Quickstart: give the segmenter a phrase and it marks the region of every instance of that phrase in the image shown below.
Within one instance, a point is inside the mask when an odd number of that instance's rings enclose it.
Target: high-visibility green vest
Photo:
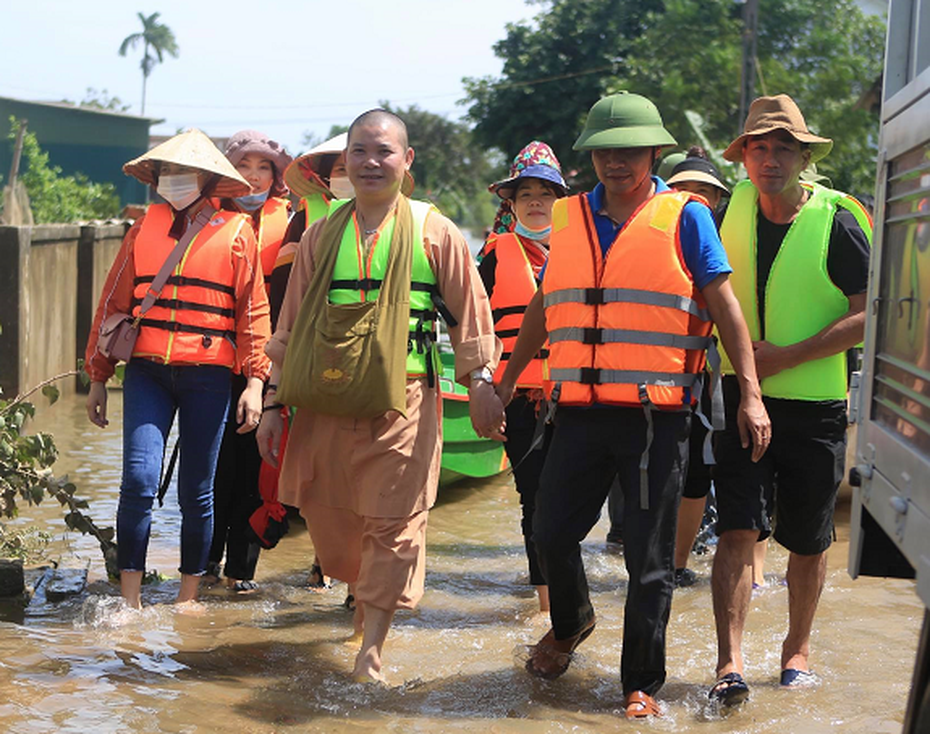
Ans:
[[[410,200],[415,230],[411,274],[409,333],[406,367],[408,378],[436,375],[440,364],[436,346],[436,312],[432,296],[438,293],[435,277],[424,248],[423,228],[428,214],[433,207],[430,203]],[[393,217],[386,223],[374,244],[367,263],[362,262],[361,240],[353,217],[343,234],[336,260],[329,296],[330,303],[343,304],[377,300],[385,270],[395,222]],[[329,206],[329,216],[350,200],[333,200]]]
[[[329,209],[329,205],[326,198],[320,193],[314,193],[302,198],[303,208],[306,213],[305,229],[309,228],[313,223],[322,218],[328,216]]]
[[[849,310],[849,300],[830,279],[827,269],[827,255],[834,214],[839,206],[851,211],[871,242],[872,230],[869,216],[858,202],[846,194],[814,184],[801,183],[811,194],[792,223],[773,262],[765,288],[765,329],[761,331],[757,298],[757,236],[758,192],[750,180],[744,180],[735,187],[721,228],[721,237],[733,272],[729,278],[754,342],[763,338],[776,346],[786,346],[800,342],[816,334]],[[845,352],[810,361],[761,380],[762,394],[769,397],[816,401],[821,400],[845,399],[847,391],[847,369]],[[734,370],[725,350],[721,349],[723,374],[733,374]]]

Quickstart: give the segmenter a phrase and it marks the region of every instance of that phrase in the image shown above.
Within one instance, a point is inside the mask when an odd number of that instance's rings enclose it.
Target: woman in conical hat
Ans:
[[[181,455],[178,482],[178,501],[182,516],[179,603],[194,603],[206,565],[213,529],[213,480],[221,438],[230,404],[230,371],[236,366],[248,383],[237,404],[236,416],[243,433],[254,429],[260,420],[262,386],[271,366],[263,350],[270,331],[267,300],[255,236],[245,213],[214,209],[211,198],[247,196],[252,187],[203,133],[190,129],[124,165],[124,172],[155,188],[166,203],[152,204],[127,234],[106,280],[86,349],[85,368],[92,382],[86,406],[90,421],[102,428],[108,424],[106,381],[113,374],[116,360],[101,352],[101,330],[111,316],[125,313],[135,316],[139,331],[125,372],[123,396],[123,469],[117,520],[118,560],[122,596],[132,608],[141,607],[141,585],[152,521],[152,505],[158,489],[167,436],[177,412]],[[162,268],[187,232],[193,237],[152,304],[143,314],[141,305]]]

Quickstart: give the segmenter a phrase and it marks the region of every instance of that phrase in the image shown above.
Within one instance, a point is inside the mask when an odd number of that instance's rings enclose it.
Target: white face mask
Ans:
[[[338,199],[350,199],[355,197],[355,191],[353,186],[347,176],[331,177],[329,187],[333,194]]]
[[[169,203],[175,210],[180,211],[194,202],[201,194],[197,173],[184,173],[182,174],[168,174],[159,176],[156,192]]]

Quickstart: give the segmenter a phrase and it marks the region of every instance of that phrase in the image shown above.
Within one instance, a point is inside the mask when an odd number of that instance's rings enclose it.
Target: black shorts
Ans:
[[[736,421],[740,388],[734,378],[724,378],[724,396],[726,408],[726,429],[716,435],[714,478],[718,511],[717,535],[729,530],[758,530],[760,541],[771,535],[788,550],[803,555],[815,555],[827,549],[832,542],[834,510],[838,488],[843,476],[845,460],[847,417],[845,401],[807,401],[764,398],[772,424],[772,441],[766,453],[758,463],[751,462],[751,448],[742,449]]]
[[[689,459],[688,470],[683,491],[683,497],[691,499],[700,499],[706,497],[710,490],[712,481],[711,466],[704,463],[703,450],[704,442],[708,432],[697,415],[692,415],[689,449]],[[702,395],[702,409],[706,417],[710,420],[711,414],[710,391],[705,389]]]

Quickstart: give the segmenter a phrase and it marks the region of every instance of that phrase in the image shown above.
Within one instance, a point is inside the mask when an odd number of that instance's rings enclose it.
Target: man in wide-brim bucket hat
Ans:
[[[589,151],[599,183],[592,191],[558,199],[553,206],[549,253],[540,288],[526,308],[521,331],[498,387],[503,401],[510,400],[517,378],[548,338],[550,345],[544,391],[558,406],[558,418],[538,491],[532,537],[550,593],[552,628],[532,650],[525,667],[535,677],[556,678],[568,669],[574,649],[594,631],[595,620],[579,545],[594,526],[616,476],[624,495],[623,539],[629,583],[624,621],[621,672],[626,717],[641,718],[661,715],[654,696],[665,682],[665,635],[674,584],[675,517],[685,478],[680,470],[688,453],[690,407],[700,395],[700,378],[715,321],[722,339],[738,354],[747,395],[738,420],[760,454],[765,448],[768,422],[759,397],[748,333],[727,281],[729,267],[706,201],[687,192],[674,192],[650,172],[662,148],[676,144],[654,104],[643,96],[624,92],[604,97],[592,107],[574,149]]]
[[[211,175],[207,180],[212,180],[211,190],[202,192],[207,195],[225,198],[232,198],[250,193],[251,187],[230,162],[205,134],[198,129],[192,128],[156,146],[144,154],[124,164],[122,171],[148,185],[157,185],[161,166],[165,164],[173,164],[200,171]]]
[[[799,108],[792,98],[784,93],[776,96],[758,98],[752,102],[744,127],[743,133],[734,140],[723,153],[724,158],[730,162],[743,162],[743,151],[747,140],[752,137],[764,135],[779,130],[783,130],[800,143],[808,147],[810,151],[810,163],[815,163],[828,155],[833,148],[833,140],[810,132]]]
[[[742,162],[749,177],[735,186],[721,226],[722,240],[733,268],[732,287],[749,328],[764,401],[772,416],[772,451],[753,462],[729,421],[717,437],[714,481],[719,515],[712,587],[718,637],[717,680],[709,695],[723,704],[739,703],[748,697],[741,651],[734,642],[742,639],[751,596],[751,577],[739,571],[752,563],[754,545],[771,536],[790,552],[787,576],[790,592],[788,632],[781,647],[780,685],[789,689],[817,683],[808,663],[814,614],[825,580],[826,552],[833,539],[833,512],[844,465],[846,436],[847,352],[863,339],[872,222],[860,203],[846,194],[800,179],[806,167],[830,153],[832,140],[810,132],[798,105],[785,94],[753,100],[743,131],[723,153],[728,160]],[[733,376],[727,347],[722,359],[723,395],[727,412],[739,398],[742,387]]]

